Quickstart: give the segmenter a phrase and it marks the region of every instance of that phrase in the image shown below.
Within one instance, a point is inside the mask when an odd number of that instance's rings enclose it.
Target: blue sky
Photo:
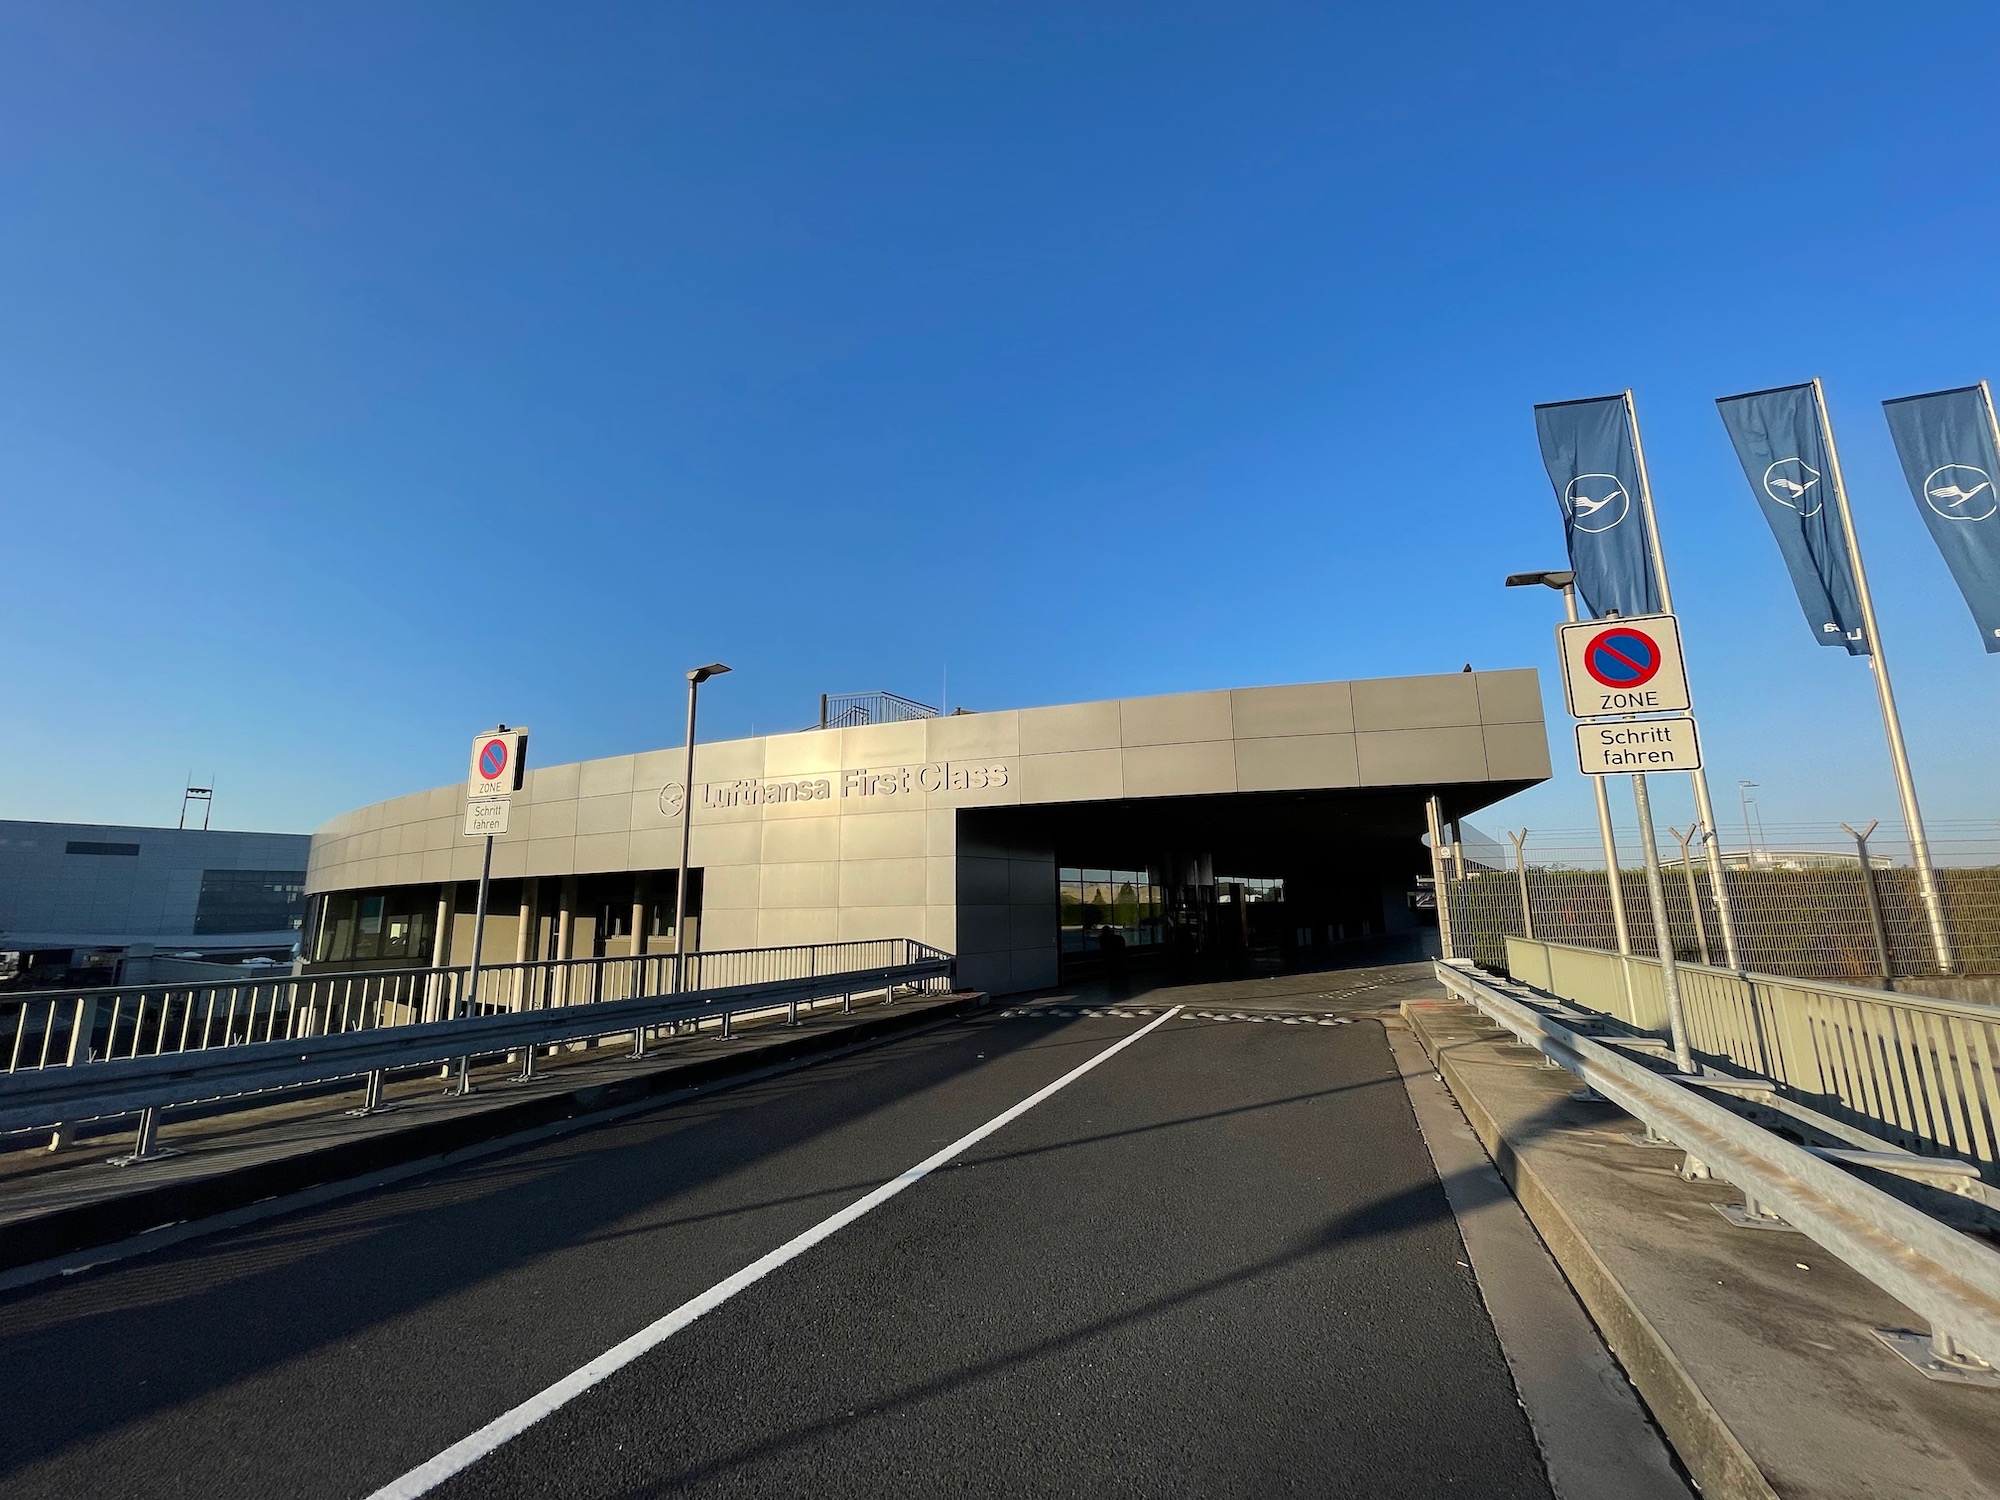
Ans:
[[[1824,376],[1929,814],[1992,819],[2000,679],[1902,487],[1878,400],[2000,375],[1997,10],[1989,4],[1376,6],[1226,4],[100,5],[0,6],[0,502],[6,546],[0,816],[170,823],[186,771],[215,778],[220,824],[303,829],[353,805],[458,777],[470,733],[496,720],[531,724],[543,764],[678,742],[684,666],[720,657],[738,669],[704,696],[704,737],[805,726],[821,692],[879,687],[980,708],[1292,680],[1541,665],[1559,775],[1485,821],[1576,828],[1591,818],[1551,672],[1555,595],[1499,587],[1507,571],[1562,563],[1561,528],[1534,446],[1531,403],[1636,388],[1717,799],[1753,778],[1771,822],[1895,816],[1866,667],[1813,642],[1712,407],[1716,395]],[[1684,814],[1685,788],[1666,786],[1661,821]]]

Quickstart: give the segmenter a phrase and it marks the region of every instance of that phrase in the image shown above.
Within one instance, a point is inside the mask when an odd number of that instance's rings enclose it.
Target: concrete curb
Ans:
[[[1441,1076],[1477,1136],[1705,1497],[1724,1497],[1728,1500],[1778,1500],[1778,1495],[1750,1454],[1706,1397],[1633,1296],[1603,1262],[1550,1191],[1512,1149],[1494,1119],[1425,1026],[1425,1005],[1403,1002],[1400,1014]]]
[[[984,992],[970,992],[938,1004],[908,1007],[843,1025],[745,1046],[741,1051],[658,1067],[455,1117],[429,1120],[193,1179],[169,1183],[0,1225],[0,1273],[102,1246],[163,1226],[208,1218],[299,1191],[361,1177],[415,1161],[443,1157],[475,1145],[571,1120],[587,1125],[590,1116],[627,1108],[644,1100],[826,1056],[978,1012],[991,1002]]]

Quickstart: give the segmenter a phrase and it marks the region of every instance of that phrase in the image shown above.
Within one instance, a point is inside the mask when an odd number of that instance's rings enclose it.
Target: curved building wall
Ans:
[[[691,865],[703,871],[700,946],[709,950],[905,935],[959,953],[965,982],[1004,992],[1055,982],[1055,838],[1048,822],[978,815],[978,811],[1388,788],[1464,787],[1465,811],[1548,777],[1549,761],[1537,674],[1530,669],[1215,691],[995,712],[700,744],[696,753]],[[679,859],[683,750],[673,748],[530,770],[493,857],[496,880],[672,869]],[[314,833],[306,889],[313,895],[477,880],[482,844],[461,834],[463,783],[457,783],[357,809]],[[515,942],[496,952],[490,930],[487,958],[514,958]]]

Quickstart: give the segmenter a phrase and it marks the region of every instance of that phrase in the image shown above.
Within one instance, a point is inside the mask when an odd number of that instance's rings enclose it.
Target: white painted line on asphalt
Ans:
[[[688,1301],[423,1464],[372,1493],[368,1500],[415,1500],[484,1457],[775,1270],[905,1190],[1168,1021],[1181,1010],[1177,1005],[885,1184]]]

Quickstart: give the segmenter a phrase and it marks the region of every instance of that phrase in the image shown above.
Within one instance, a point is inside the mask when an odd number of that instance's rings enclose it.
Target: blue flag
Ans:
[[[1535,420],[1543,459],[1561,509],[1576,589],[1590,616],[1651,614],[1661,609],[1645,516],[1642,512],[1639,467],[1628,408],[1623,395],[1535,406]]]
[[[1810,626],[1821,644],[1842,646],[1852,655],[1870,654],[1852,562],[1847,549],[1829,452],[1831,445],[1813,385],[1807,384],[1719,399],[1717,405],[1755,498],[1775,536]]]
[[[2000,480],[2000,451],[1996,450],[1990,392],[1983,382],[1976,386],[1884,402],[1885,412],[1913,498],[1974,616],[1988,653],[2000,653],[2000,496],[1996,496],[1996,480]]]

